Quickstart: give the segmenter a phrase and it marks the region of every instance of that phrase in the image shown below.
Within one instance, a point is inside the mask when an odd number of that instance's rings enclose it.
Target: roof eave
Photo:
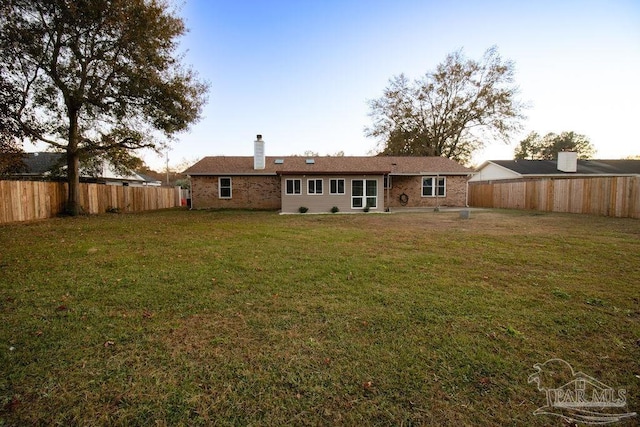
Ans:
[[[389,174],[389,171],[308,171],[300,170],[302,171],[289,170],[284,171],[278,171],[277,174],[280,175],[382,175]]]
[[[406,173],[402,175],[409,175],[432,176],[436,175],[443,176],[466,176],[473,175],[477,172],[470,171],[450,172],[426,171],[428,172],[410,173]]]
[[[256,172],[248,173],[250,172],[199,172],[195,173],[189,172],[184,172],[189,176],[275,176],[279,173],[275,172],[264,172],[260,173]]]
[[[592,173],[594,174],[586,173],[578,173],[566,172],[568,173],[544,174],[521,174],[522,178],[546,178],[544,177],[553,178],[580,177],[582,178],[587,177],[631,177],[640,176],[640,174],[628,173],[608,173],[604,174],[600,173]]]

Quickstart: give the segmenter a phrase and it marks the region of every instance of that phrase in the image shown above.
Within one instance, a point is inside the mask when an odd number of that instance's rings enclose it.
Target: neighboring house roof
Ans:
[[[55,168],[62,167],[65,163],[65,155],[62,153],[40,152],[34,153],[27,153],[24,155],[22,160],[26,168],[25,174],[32,175],[42,175],[50,171]]]
[[[346,156],[324,157],[286,156],[266,156],[264,169],[254,169],[254,156],[214,156],[204,158],[186,170],[185,173],[192,176],[203,175],[279,175],[302,174],[364,174],[419,175],[430,174],[453,175],[465,175],[472,174],[472,170],[450,159],[442,157],[408,157],[390,156],[364,157]]]
[[[157,185],[161,185],[162,183],[162,181],[156,178],[149,175],[137,172],[136,174],[146,182],[150,184]]]
[[[558,160],[492,160],[484,162],[476,171],[475,175],[470,181],[482,181],[547,177],[574,177],[579,176],[583,177],[594,176],[619,176],[640,175],[640,160],[609,160],[596,159],[592,160],[576,160],[576,172],[567,172],[558,169]]]
[[[563,172],[558,169],[556,160],[492,160],[493,163],[511,170],[522,175],[556,175],[560,174],[565,175],[586,174],[609,175],[615,175],[640,174],[640,160],[577,160],[577,172]]]
[[[49,176],[57,170],[66,169],[66,158],[65,153],[39,152],[33,153],[26,153],[22,160],[25,166],[24,172],[14,174],[17,176],[40,177],[45,177]],[[82,178],[94,178],[121,181],[140,182],[140,183],[148,181],[135,172],[127,175],[123,175],[114,170],[108,162],[105,161],[98,176],[94,176],[80,168],[80,174]],[[152,182],[157,180],[151,179]]]

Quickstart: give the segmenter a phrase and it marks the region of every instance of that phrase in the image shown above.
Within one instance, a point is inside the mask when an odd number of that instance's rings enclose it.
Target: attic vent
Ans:
[[[306,164],[314,164],[315,162],[315,160],[311,158],[307,158],[306,160]]]
[[[276,164],[282,164],[284,163],[284,159],[275,159],[274,162]]]

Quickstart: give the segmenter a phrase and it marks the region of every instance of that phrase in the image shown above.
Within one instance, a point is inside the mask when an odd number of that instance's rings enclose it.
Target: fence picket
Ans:
[[[620,217],[640,218],[640,176],[626,176],[624,177],[602,177],[559,179],[519,180],[515,181],[473,182],[469,183],[469,205],[475,207],[484,207],[518,209],[527,209],[543,211],[583,213]]]
[[[43,219],[54,217],[64,211],[67,188],[67,184],[62,182],[18,181],[0,180],[0,224],[5,223]],[[131,187],[80,183],[80,203],[83,212],[93,214],[103,213],[110,209],[118,209],[123,212],[135,212],[168,208],[180,206],[180,199],[177,188],[159,187]]]

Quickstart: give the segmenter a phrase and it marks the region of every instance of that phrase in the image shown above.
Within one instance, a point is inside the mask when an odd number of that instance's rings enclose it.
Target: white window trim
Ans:
[[[330,178],[329,193],[331,195],[342,195],[346,194],[346,180],[343,178],[332,178],[331,180]],[[336,181],[336,192],[332,192],[331,189],[331,185],[333,181]],[[339,187],[338,182],[340,181],[344,182],[343,183],[343,191],[339,193]]]
[[[307,194],[310,195],[314,196],[319,195],[323,195],[324,187],[324,182],[322,178],[315,178],[311,179],[307,179]],[[310,182],[314,182],[314,192],[310,192],[309,190],[309,186]],[[322,191],[321,192],[317,192],[317,185],[318,181],[320,181],[322,189]]]
[[[378,207],[377,203],[378,199],[378,180],[374,179],[372,180],[364,178],[366,179],[351,179],[351,209],[359,209],[357,210],[364,209],[367,205],[367,198],[375,198],[375,206],[369,206],[370,209],[377,209]],[[363,196],[353,196],[353,181],[361,181],[363,185]],[[375,195],[371,195],[371,196],[367,194],[367,181],[376,181],[376,191]],[[354,197],[361,198],[364,205],[359,207],[354,207],[353,200],[354,202]]]
[[[291,178],[289,179],[285,179],[285,187],[284,192],[285,190],[285,195],[296,196],[301,195],[302,193],[302,180],[299,178]],[[288,184],[286,184],[290,181],[294,181],[293,188],[294,192],[290,193],[288,191]],[[300,183],[300,192],[296,193],[295,190],[295,181],[299,181]]]
[[[446,176],[423,176],[421,182],[421,196],[427,198],[434,198],[438,197],[439,198],[446,197],[447,189],[446,180]],[[425,185],[424,184],[425,179],[429,179],[430,178],[435,185],[432,185],[432,195],[425,195],[424,192]],[[443,184],[442,186],[444,190],[444,194],[440,195],[437,194],[439,186],[438,184],[438,180],[442,180]]]
[[[233,194],[233,182],[231,177],[219,177],[218,180],[218,186],[219,198],[222,199],[231,199]],[[229,191],[229,196],[222,196],[222,180],[224,179],[228,179],[229,181],[229,187],[228,185]],[[227,188],[226,185],[225,188]]]

